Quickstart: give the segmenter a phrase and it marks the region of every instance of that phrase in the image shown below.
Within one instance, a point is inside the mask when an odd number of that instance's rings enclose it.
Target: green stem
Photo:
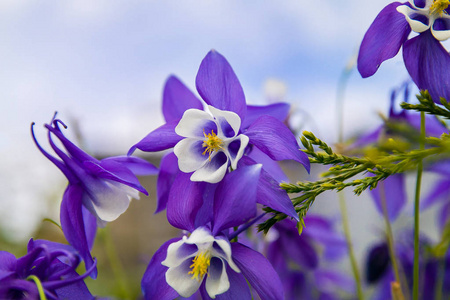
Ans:
[[[418,163],[417,174],[416,187],[415,191],[414,214],[414,256],[413,279],[413,300],[419,300],[419,226],[420,228],[419,221],[420,223],[419,215],[419,211],[420,195],[422,174],[423,170],[423,166],[422,159],[419,159]],[[421,121],[420,144],[420,150],[424,149],[425,137],[425,113],[421,111]]]
[[[364,295],[362,290],[362,286],[357,262],[355,257],[352,243],[351,238],[347,212],[346,204],[343,192],[338,192],[340,207],[344,232],[345,237],[348,248],[350,261],[353,274],[356,285],[357,291],[357,295],[359,300],[364,300]]]
[[[400,288],[400,295],[396,298],[404,299],[402,290],[403,292],[402,284],[399,271],[397,259],[395,251],[394,241],[390,222],[387,209],[386,197],[384,185],[384,181],[379,184],[379,189],[382,208],[384,221],[385,221],[386,233],[387,237],[388,247],[395,276],[395,281],[399,284]]]
[[[42,284],[40,280],[37,276],[33,275],[31,275],[27,277],[27,281],[28,280],[34,281],[37,287],[39,295],[40,300],[47,300]]]
[[[127,299],[132,299],[132,297],[129,293],[130,290],[121,261],[116,251],[115,247],[109,227],[106,227],[103,232],[104,232],[104,241],[106,254],[108,258],[110,265],[116,281],[122,298]]]

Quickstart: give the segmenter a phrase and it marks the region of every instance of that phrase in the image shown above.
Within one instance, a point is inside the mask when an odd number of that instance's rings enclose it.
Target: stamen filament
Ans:
[[[211,153],[212,153],[221,149],[223,149],[222,145],[223,143],[221,139],[214,133],[213,129],[209,135],[204,132],[205,139],[202,145],[202,147],[206,147],[205,151],[201,154],[204,155],[208,152],[209,157],[209,161],[211,161]]]
[[[193,274],[192,278],[201,281],[207,272],[210,265],[211,255],[209,251],[204,251],[206,252],[201,252],[197,254],[193,260],[193,263],[189,266],[192,270],[187,274]]]

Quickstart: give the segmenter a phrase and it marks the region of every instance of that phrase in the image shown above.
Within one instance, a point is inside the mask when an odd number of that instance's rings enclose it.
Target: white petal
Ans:
[[[198,254],[198,249],[192,253],[188,253],[184,251],[180,251],[180,247],[181,249],[185,245],[185,241],[184,240],[180,240],[178,241],[173,243],[168,246],[167,251],[167,255],[165,260],[160,263],[165,266],[170,268],[179,266],[181,263],[190,257],[194,257]]]
[[[175,128],[175,132],[179,135],[185,137],[193,137],[202,138],[204,129],[213,126],[214,129],[218,126],[215,123],[214,118],[208,113],[204,111],[196,109],[189,109],[184,112],[183,116]],[[211,132],[210,128],[207,133]]]
[[[118,218],[128,207],[131,200],[129,195],[130,187],[119,183],[102,180],[91,180],[86,183],[86,192],[83,198],[83,203],[87,209],[102,221],[110,222]]]
[[[183,262],[183,263],[176,267],[168,269],[165,275],[166,280],[167,284],[171,286],[180,296],[185,297],[189,297],[197,291],[201,284],[203,278],[200,280],[196,280],[198,279],[192,277],[192,274],[189,274],[190,269],[189,267],[192,262],[190,259]]]
[[[216,258],[214,263],[211,259],[211,265],[208,272],[208,276],[206,280],[205,288],[209,296],[214,299],[216,295],[221,294],[225,292],[231,287],[229,282],[225,263],[220,259]]]
[[[208,160],[205,165],[200,168],[193,173],[190,178],[191,181],[202,181],[210,183],[217,183],[221,181],[225,175],[227,171],[229,160],[229,158],[224,152],[220,151],[211,156],[211,161]],[[226,156],[226,162],[224,159]]]
[[[195,229],[189,237],[184,236],[183,239],[184,242],[190,244],[197,244],[200,248],[199,244],[204,244],[206,243],[210,245],[214,242],[214,238],[211,234],[210,230],[209,230],[204,227],[200,227],[196,229]],[[201,247],[202,249],[205,247]]]
[[[248,144],[249,140],[248,136],[244,135],[245,134],[241,134],[237,137],[231,142],[227,144],[227,149],[226,153],[229,158],[230,156],[230,161],[232,169],[236,169],[238,161],[241,159]],[[240,140],[240,146],[236,156],[232,155],[228,147],[232,142],[236,141],[236,140]]]
[[[403,14],[404,15],[412,30],[419,33],[423,32],[430,28],[430,24],[431,20],[429,20],[429,24],[427,25],[423,24],[423,23],[416,20],[411,19],[409,16],[412,14],[420,14],[426,16],[428,19],[428,13],[424,12],[422,11],[424,10],[418,10],[412,9],[409,7],[405,5],[401,5],[396,8],[398,12]]]
[[[433,35],[436,39],[440,41],[444,41],[450,38],[450,30],[435,30],[434,31],[433,26],[431,26],[431,31]],[[441,16],[443,17],[439,17],[439,19],[447,19],[447,22],[450,22],[450,16],[445,14]]]
[[[216,256],[221,257],[225,259],[229,265],[235,272],[240,273],[240,269],[235,264],[232,258],[232,254],[231,247],[229,241],[221,238],[216,238],[215,241],[219,246],[221,248],[225,255],[216,251],[211,252],[213,256]],[[215,250],[214,247],[213,250]]]
[[[188,173],[192,172],[200,168],[208,162],[209,157],[207,153],[204,155],[202,154],[203,146],[202,148],[203,141],[195,138],[186,138],[177,143],[174,148],[174,154],[177,156],[179,169],[183,172]]]
[[[226,111],[220,110],[209,105],[208,108],[213,116],[214,116],[217,122],[219,131],[217,134],[220,137],[226,137],[228,138],[235,137],[239,132],[241,124],[241,120],[239,116],[235,113],[230,111]],[[233,134],[226,134],[229,130],[228,126],[233,130]]]

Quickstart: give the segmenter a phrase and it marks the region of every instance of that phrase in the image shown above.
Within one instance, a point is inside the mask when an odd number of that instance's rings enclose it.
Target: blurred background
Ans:
[[[339,79],[343,71],[354,62],[364,33],[380,10],[391,1],[384,0],[364,1],[349,0],[333,1],[328,0],[242,1],[219,0],[149,1],[74,0],[62,1],[2,0],[0,4],[0,163],[0,248],[21,255],[26,251],[26,243],[30,237],[63,241],[63,236],[57,227],[42,219],[49,218],[59,222],[59,204],[67,182],[63,175],[37,150],[30,136],[30,123],[36,122],[36,135],[42,146],[49,149],[42,124],[49,122],[55,112],[69,126],[65,133],[88,153],[100,157],[123,154],[148,133],[162,124],[161,96],[164,83],[169,74],[175,74],[195,92],[195,77],[201,61],[212,47],[225,56],[235,70],[250,104],[264,104],[276,100],[290,102],[293,108],[291,124],[297,130],[310,130],[331,145],[337,140],[336,93]],[[139,283],[148,261],[161,244],[179,233],[167,224],[164,214],[155,215],[155,177],[141,179],[151,196],[131,203],[129,210],[116,221],[108,225],[109,236],[117,247],[117,254],[124,264],[131,288],[139,293]],[[345,97],[344,116],[344,137],[349,138],[381,124],[377,112],[387,113],[390,90],[408,78],[400,55],[383,65],[374,77],[363,80],[355,70],[350,75]],[[374,204],[365,196],[355,199],[348,190],[348,204],[357,257],[361,260],[368,244],[381,237],[383,228],[380,216],[374,212]],[[327,214],[338,220],[340,216],[335,194],[328,194],[315,203],[313,211]],[[108,277],[99,276],[95,293],[108,296]],[[305,176],[301,169],[284,164],[294,182]],[[136,152],[158,165],[161,154],[150,156]],[[93,256],[100,256],[105,249],[96,245]],[[98,244],[104,243],[101,232]],[[399,223],[412,223],[409,219]]]

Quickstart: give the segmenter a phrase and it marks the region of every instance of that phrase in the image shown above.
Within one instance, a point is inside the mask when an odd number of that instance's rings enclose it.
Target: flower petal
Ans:
[[[431,27],[431,31],[434,37],[440,41],[444,41],[450,38],[450,16],[445,14],[442,17],[435,20],[433,26]]]
[[[239,243],[232,243],[232,251],[234,260],[245,277],[262,299],[284,299],[283,285],[278,275],[269,262],[263,255]]]
[[[229,143],[226,149],[226,152],[230,158],[230,162],[231,168],[236,169],[239,161],[242,157],[247,146],[249,142],[249,138],[245,135],[241,133],[238,137],[234,138],[232,142]]]
[[[217,187],[214,199],[214,223],[212,229],[213,236],[225,229],[242,225],[256,215],[256,203],[257,183],[258,183],[261,170],[261,165],[254,165],[250,166],[245,166],[238,169],[227,174]]]
[[[248,284],[245,278],[242,274],[234,272],[228,265],[226,271],[228,276],[229,284],[230,282],[230,287],[225,293],[217,295],[216,298],[218,300],[224,300],[247,299],[251,299],[252,297],[249,288]]]
[[[178,164],[179,168],[182,172],[189,173],[197,170],[203,166],[209,159],[208,153],[203,154],[204,152],[203,141],[198,139],[192,138],[185,138],[178,143],[174,148],[174,153],[178,158]]]
[[[370,191],[374,199],[376,207],[379,213],[383,216],[383,205],[382,201],[386,201],[385,202],[388,215],[390,221],[395,221],[402,209],[406,205],[407,199],[405,188],[404,178],[403,174],[394,174],[378,184],[376,188]],[[384,191],[384,197],[381,195],[382,191]]]
[[[143,276],[141,283],[142,291],[146,300],[158,299],[165,300],[170,300],[174,299],[178,297],[178,293],[171,287],[167,283],[165,277],[165,273],[169,269],[160,263],[166,258],[167,254],[167,249],[169,245],[177,241],[179,239],[175,238],[170,240],[165,243],[156,251],[151,260]]]
[[[450,200],[450,180],[447,178],[438,181],[431,190],[431,191],[420,203],[420,210],[424,210],[428,208],[440,200],[449,202]]]
[[[158,168],[146,160],[139,157],[128,156],[124,156],[120,156],[110,157],[103,159],[102,158],[102,162],[109,161],[113,161],[118,163],[127,168],[135,175],[139,176],[156,175],[158,172]]]
[[[68,242],[79,252],[85,263],[87,270],[93,266],[94,262],[90,253],[89,244],[87,240],[85,226],[83,221],[82,208],[82,204],[83,188],[78,185],[73,185],[69,184],[63,196],[60,212],[61,226]],[[97,274],[96,268],[90,275],[92,278],[96,278]]]
[[[192,232],[195,230],[195,221],[197,213],[203,203],[203,191],[206,183],[198,182],[191,182],[189,178],[190,174],[179,172],[177,175],[171,188],[167,205],[167,219],[172,226]]]
[[[178,266],[173,268],[169,268],[165,274],[167,284],[171,286],[181,297],[189,297],[193,295],[199,288],[203,280],[198,280],[189,274],[190,270],[190,266],[192,263],[191,259],[186,260]]]
[[[175,133],[175,128],[178,124],[178,120],[170,122],[163,125],[151,132],[139,142],[130,148],[127,155],[130,155],[137,149],[148,152],[155,152],[165,150],[173,147],[184,137],[182,137]]]
[[[184,112],[189,109],[193,108],[201,110],[203,109],[202,103],[177,77],[172,75],[167,79],[164,87],[162,109],[164,117],[167,122],[177,121],[181,119]]]
[[[12,254],[6,251],[0,251],[0,281],[10,276],[16,272],[16,261],[17,261],[16,257]]]
[[[257,202],[263,205],[284,213],[289,216],[297,220],[299,220],[296,212],[291,200],[286,192],[280,188],[278,180],[276,180],[263,168],[261,171],[257,189]],[[250,158],[245,156],[240,160],[238,170],[240,166],[253,165],[257,163]]]
[[[161,160],[160,167],[160,171],[157,180],[157,207],[155,213],[158,213],[166,209],[168,198],[169,200],[169,193],[174,181],[176,176],[179,171],[178,165],[177,158],[172,151],[164,156]]]
[[[246,114],[246,106],[244,93],[237,77],[229,63],[221,54],[214,50],[211,50],[202,61],[196,79],[196,84],[198,92],[208,105],[214,106],[216,108],[237,113],[242,120]]]
[[[208,270],[208,275],[206,281],[205,287],[208,294],[211,298],[215,298],[216,295],[221,294],[227,291],[230,287],[230,283],[228,279],[227,272],[226,264],[220,259],[216,257],[213,257],[210,262],[210,266]]]
[[[213,130],[217,135],[218,131],[217,126],[215,121],[213,117],[208,113],[202,110],[193,109],[189,109],[184,112],[183,116],[175,128],[175,132],[179,135],[185,137],[197,138],[204,139],[204,133],[208,134]]]
[[[208,159],[203,166],[194,172],[190,177],[191,181],[202,181],[210,183],[217,183],[222,180],[226,173],[228,168],[229,163],[229,159],[224,152],[220,151],[212,155],[210,162]]]
[[[402,4],[397,1],[386,6],[377,16],[369,28],[364,37],[360,47],[357,64],[358,70],[363,78],[371,76],[375,73],[382,62],[393,57],[399,52],[400,48],[407,38],[411,30],[409,25],[404,16],[395,9]]]
[[[254,145],[274,160],[287,160],[289,159],[294,160],[302,164],[309,173],[310,165],[309,160],[306,154],[300,150],[295,137],[289,129],[282,123],[276,119],[270,116],[262,116],[251,125],[245,133],[250,139],[250,143]]]
[[[217,135],[226,137],[227,138],[235,137],[239,132],[241,125],[241,120],[239,116],[235,113],[230,111],[225,111],[217,109],[212,106],[208,106],[209,110],[216,120],[219,125],[218,127],[218,131]]]
[[[406,67],[415,84],[422,90],[428,90],[434,102],[440,104],[440,96],[446,99],[450,99],[450,55],[441,44],[440,42],[433,37],[429,30],[418,36],[405,42],[403,49],[403,56]]]
[[[282,122],[286,120],[288,116],[290,108],[290,104],[286,103],[281,103],[276,103],[264,106],[257,106],[247,105],[247,113],[242,125],[242,130],[247,128],[260,117],[264,115],[268,115],[273,117]]]

